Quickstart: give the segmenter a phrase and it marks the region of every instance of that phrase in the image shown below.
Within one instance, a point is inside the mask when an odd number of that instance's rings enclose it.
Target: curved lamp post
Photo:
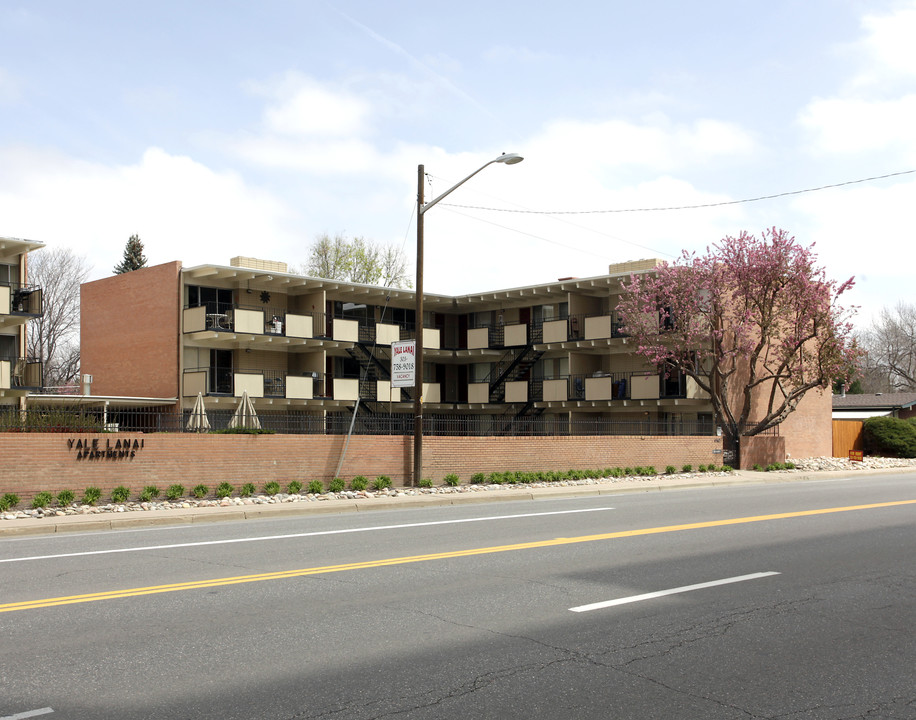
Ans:
[[[424,216],[426,212],[455,190],[491,164],[498,163],[513,165],[522,161],[523,157],[514,153],[503,154],[488,162],[429,202],[424,204],[424,182],[425,176],[424,165],[418,165],[417,226],[417,249],[415,325],[416,331],[414,403],[414,413],[415,417],[414,432],[413,486],[419,486],[422,476],[422,445],[423,435],[422,398],[424,377],[423,372],[423,257],[424,235]]]

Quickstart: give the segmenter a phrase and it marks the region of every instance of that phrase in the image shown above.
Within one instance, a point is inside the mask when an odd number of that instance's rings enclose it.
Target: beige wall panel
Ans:
[[[543,397],[544,401],[566,401],[568,398],[568,379],[562,379],[560,380],[545,380],[543,383]]]
[[[357,400],[359,391],[357,379],[341,378],[334,378],[333,383],[333,398],[336,400]],[[337,320],[335,320],[334,325],[336,331]]]
[[[611,316],[599,316],[597,317],[589,317],[585,318],[585,339],[602,339],[611,337]]]
[[[203,371],[199,372],[192,372],[184,373],[183,378],[183,396],[188,397],[194,397],[199,393],[206,395],[208,391],[207,384],[207,372]]]
[[[379,402],[400,402],[402,398],[402,392],[400,388],[392,388],[390,381],[377,381],[376,386],[376,400]]]
[[[423,328],[423,340],[424,348],[435,349],[439,349],[441,346],[440,333],[439,329]]]
[[[332,323],[333,335],[333,339],[336,341],[358,342],[359,336],[359,323],[355,320],[346,320],[335,318]]]
[[[568,320],[557,320],[543,323],[542,336],[543,343],[564,342],[567,340],[567,334]]]
[[[264,334],[265,328],[265,320],[263,311],[259,311],[240,309],[236,309],[233,314],[232,329],[237,333]]]
[[[489,383],[470,383],[468,386],[468,403],[489,403]]]
[[[286,397],[297,399],[312,399],[314,383],[311,376],[299,376],[289,375],[286,380]]]
[[[384,324],[376,324],[376,343],[380,345],[389,345],[400,340],[400,329],[398,325]]]
[[[632,376],[630,382],[631,383],[630,396],[633,399],[655,399],[659,398],[659,376],[656,374],[642,376],[636,375]]]
[[[424,403],[437,403],[441,402],[440,384],[436,383],[424,383],[423,387],[424,389],[422,398]]]
[[[286,314],[286,335],[289,337],[310,338],[314,337],[313,330],[313,320],[312,316],[292,314]]]
[[[608,400],[612,399],[612,381],[611,377],[589,377],[585,379],[585,398],[587,401],[600,400]]]
[[[514,325],[506,325],[504,331],[505,335],[505,339],[504,343],[506,347],[522,346],[527,344],[527,324],[518,324]]]
[[[235,397],[241,397],[246,390],[250,398],[260,398],[264,396],[264,380],[262,375],[249,373],[234,373],[234,393]]]
[[[505,401],[509,403],[526,403],[528,400],[528,381],[511,381],[506,383]]]
[[[479,349],[488,347],[488,328],[473,328],[468,330],[468,349]]]

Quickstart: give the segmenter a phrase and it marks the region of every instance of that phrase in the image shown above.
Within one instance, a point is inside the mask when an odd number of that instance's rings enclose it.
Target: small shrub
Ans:
[[[623,473],[626,476],[632,476],[633,474],[633,469],[629,467],[625,467]]]
[[[634,468],[634,472],[637,476],[641,476],[645,474],[646,474],[644,468],[641,466],[637,466]]]
[[[102,492],[100,488],[94,486],[90,486],[85,489],[81,502],[84,505],[95,505],[102,496]]]
[[[307,488],[307,492],[311,494],[323,494],[325,490],[324,489],[324,485],[321,480],[316,480],[309,481]]]
[[[690,464],[684,464],[682,467],[682,472],[685,473],[691,473],[694,467]]]
[[[47,491],[41,491],[36,493],[32,500],[31,505],[33,509],[39,509],[46,508],[53,500],[53,495]]]
[[[198,484],[192,489],[192,493],[196,499],[200,499],[204,498],[208,495],[209,491],[208,487],[203,484]]]
[[[654,476],[658,475],[658,474],[655,467],[650,465],[644,468],[645,472],[644,474],[648,476]]]
[[[482,472],[477,472],[472,475],[470,479],[470,484],[482,484],[486,481],[486,477]]]
[[[241,497],[249,497],[256,493],[256,486],[252,483],[249,482],[242,485],[240,489],[239,493]]]
[[[57,501],[60,506],[65,507],[70,505],[74,500],[74,494],[71,490],[67,489],[60,492],[57,497]]]
[[[367,489],[368,485],[368,480],[365,476],[359,475],[352,478],[350,484],[351,489],[355,491],[363,491]]]
[[[185,495],[185,489],[183,485],[179,484],[173,484],[168,487],[165,493],[166,500],[173,502],[179,499]]]
[[[433,488],[433,480],[430,478],[422,478],[419,483],[419,486],[425,488]]]
[[[0,511],[4,512],[17,505],[20,501],[19,496],[13,493],[5,493],[0,499]]]
[[[336,477],[329,482],[328,487],[329,492],[339,493],[345,489],[345,482],[342,478]]]
[[[665,471],[666,475],[671,475],[676,473],[676,469],[675,466],[671,465],[667,465]]]
[[[733,470],[734,469],[730,466],[728,465],[724,465],[721,467],[721,471],[726,472],[732,472]]]
[[[796,465],[792,462],[791,461],[787,461],[784,465],[785,469],[792,470],[796,469]]]
[[[906,420],[890,417],[873,417],[866,419],[863,423],[863,433],[866,454],[906,458],[916,457],[916,425]]]
[[[287,493],[292,495],[293,494],[299,494],[301,491],[303,486],[302,482],[297,480],[292,480],[287,486]]]
[[[275,495],[279,493],[281,488],[277,481],[270,481],[264,485],[262,490],[263,494],[268,495]]]
[[[234,490],[233,486],[227,481],[222,481],[217,487],[215,492],[216,496],[220,499],[225,498],[231,496]]]
[[[373,481],[372,486],[374,490],[378,491],[392,487],[392,482],[389,476],[384,475],[380,475]]]
[[[458,474],[450,473],[445,476],[443,480],[446,485],[451,486],[455,486],[459,485],[460,480]]]
[[[754,464],[752,468],[755,471],[763,471],[764,468],[759,464]]]
[[[611,477],[615,478],[619,478],[623,476],[623,469],[619,468],[620,467],[616,467],[612,469],[611,473]]]
[[[115,503],[126,503],[130,496],[130,489],[122,485],[115,488],[114,489],[111,494],[111,500]]]

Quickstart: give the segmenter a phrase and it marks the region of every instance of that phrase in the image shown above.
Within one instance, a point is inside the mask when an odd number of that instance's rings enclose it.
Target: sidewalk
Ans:
[[[452,492],[424,493],[408,487],[402,490],[418,494],[378,494],[352,499],[328,498],[279,503],[118,512],[102,512],[93,514],[7,520],[0,520],[0,538],[61,533],[133,529],[142,527],[222,522],[318,514],[337,514],[378,510],[446,506],[479,503],[609,495],[624,493],[811,481],[914,471],[913,467],[900,467],[849,471],[784,471],[770,472],[736,471],[726,474],[702,474],[599,480],[584,484],[557,484],[540,487],[524,486],[482,486]]]

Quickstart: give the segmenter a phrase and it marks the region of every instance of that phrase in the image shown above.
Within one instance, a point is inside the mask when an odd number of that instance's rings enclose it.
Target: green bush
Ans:
[[[342,478],[336,477],[329,482],[328,487],[328,491],[336,493],[343,491],[345,488],[345,482]]]
[[[100,488],[94,486],[90,486],[85,489],[81,502],[84,505],[95,505],[102,496],[102,492]]]
[[[419,486],[425,488],[433,488],[433,480],[430,478],[422,478],[419,483]]]
[[[311,494],[323,494],[325,491],[323,481],[315,479],[309,482],[307,488],[307,492]]]
[[[239,493],[241,497],[249,497],[256,493],[256,486],[252,483],[249,482],[242,485],[240,489]]]
[[[39,509],[46,508],[54,499],[52,494],[47,491],[41,491],[36,493],[32,500],[31,505],[33,509]]]
[[[368,485],[368,480],[365,476],[359,475],[352,478],[350,484],[351,489],[355,491],[363,491],[367,489]]]
[[[752,470],[757,471],[762,471],[765,469],[759,464],[754,464],[752,468]]]
[[[632,476],[633,474],[633,469],[629,467],[625,467],[622,473],[626,476]]]
[[[658,475],[658,474],[655,467],[650,465],[643,469],[645,470],[645,475],[650,476],[654,476]]]
[[[4,512],[17,505],[20,501],[19,496],[13,493],[5,493],[0,499],[0,511]]]
[[[281,488],[277,481],[270,481],[264,485],[262,490],[263,494],[268,495],[275,495],[279,493]]]
[[[472,475],[470,479],[470,484],[482,484],[486,481],[486,477],[482,472],[477,472]]]
[[[372,489],[378,491],[392,487],[392,482],[389,476],[381,475],[376,477],[372,484]]]
[[[147,486],[139,493],[138,498],[140,502],[149,502],[156,498],[160,495],[160,491],[158,487],[150,485],[151,486]]]
[[[724,465],[720,468],[722,472],[732,472],[733,470],[734,469],[730,466],[728,465]]]
[[[185,495],[185,489],[183,485],[179,484],[173,484],[168,487],[165,493],[166,500],[173,502],[179,499]]]
[[[865,420],[863,424],[863,434],[866,454],[905,458],[911,458],[916,457],[916,425],[906,420],[890,417],[873,417]]]
[[[65,507],[70,505],[74,500],[74,494],[71,490],[67,489],[60,492],[57,497],[57,501],[60,506]]]
[[[208,495],[209,491],[208,487],[203,484],[198,484],[192,489],[192,493],[196,499],[203,499]]]
[[[675,466],[671,465],[667,465],[665,471],[666,475],[671,475],[676,473],[676,469]]]
[[[459,485],[460,481],[459,476],[454,473],[450,473],[445,476],[443,480],[446,485],[451,486],[455,486]]]
[[[130,489],[122,485],[115,488],[114,489],[111,494],[111,500],[115,503],[126,503],[130,496]]]
[[[293,494],[299,494],[301,491],[303,486],[302,481],[294,480],[287,484],[287,493],[292,495]]]
[[[217,487],[215,493],[217,498],[222,499],[231,496],[234,490],[233,486],[227,481],[222,481]]]

